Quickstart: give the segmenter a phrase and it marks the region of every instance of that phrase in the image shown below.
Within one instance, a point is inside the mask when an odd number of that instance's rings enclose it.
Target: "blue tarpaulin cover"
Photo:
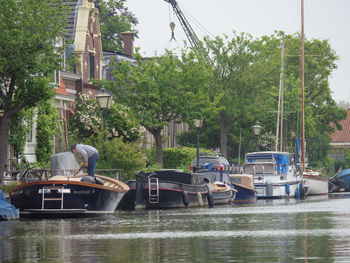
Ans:
[[[14,207],[13,205],[8,202],[3,192],[0,189],[0,220],[6,220],[15,219],[19,218],[19,210]]]
[[[288,169],[289,161],[289,155],[275,154],[274,153],[274,157],[276,161],[276,167],[277,173],[287,173]]]

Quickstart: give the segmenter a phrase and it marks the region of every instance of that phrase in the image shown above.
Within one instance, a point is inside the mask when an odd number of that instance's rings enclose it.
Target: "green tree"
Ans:
[[[35,113],[34,108],[32,108],[27,110],[23,109],[16,114],[12,119],[10,130],[9,138],[9,142],[14,148],[15,153],[23,153],[25,145],[27,138],[27,133],[31,130],[33,123],[33,117]]]
[[[270,138],[275,136],[276,124],[276,115],[279,91],[279,78],[281,69],[280,65],[281,61],[281,40],[284,35],[285,55],[285,67],[283,79],[285,83],[284,98],[284,131],[280,131],[284,133],[285,150],[291,150],[294,146],[293,138],[297,137],[301,132],[301,93],[300,70],[300,34],[289,35],[285,35],[281,31],[269,36],[265,36],[255,41],[255,48],[261,61],[263,61],[259,76],[260,80],[259,89],[259,106],[261,110],[259,115],[259,120],[263,123],[265,132],[270,134]],[[340,128],[339,121],[346,117],[345,111],[337,107],[331,96],[331,92],[328,80],[332,71],[336,68],[335,62],[338,59],[334,50],[332,50],[328,41],[315,39],[309,40],[305,39],[305,52],[306,56],[305,63],[305,116],[306,148],[309,155],[309,165],[319,165],[327,161],[327,157],[329,148],[330,135],[333,131],[331,124],[335,124],[337,128]]]
[[[185,51],[182,55],[181,60],[177,57],[170,53],[151,59],[142,59],[139,53],[135,57],[137,64],[131,65],[127,62],[118,62],[115,66],[115,71],[113,72],[116,82],[105,82],[100,84],[107,86],[106,89],[111,90],[114,94],[117,101],[131,109],[135,117],[140,120],[141,125],[152,134],[155,139],[157,162],[162,164],[163,160],[162,139],[162,129],[171,121],[187,121],[201,114],[201,109],[207,105],[207,99],[206,92],[202,91],[207,89],[210,78],[210,70],[207,64],[200,60],[196,59],[195,55],[191,52],[186,55]]]
[[[56,108],[51,104],[46,102],[39,105],[38,110],[37,128],[36,139],[37,143],[36,152],[37,160],[41,167],[49,167],[51,155],[54,153],[54,137],[58,132],[60,128],[60,122],[58,113]]]
[[[102,38],[102,43],[103,49],[122,52],[123,50],[123,41],[121,33],[128,31],[132,31],[133,29],[138,23],[137,18],[129,10],[125,5],[126,0],[97,0],[97,7],[99,11],[100,25],[101,32]]]
[[[46,76],[55,69],[59,69],[59,56],[60,50],[57,50],[54,45],[55,41],[62,35],[66,19],[66,9],[59,0],[35,1],[37,0],[0,0],[0,85],[1,89],[0,96],[3,106],[4,114],[0,121],[0,175],[2,175],[7,157],[7,151],[9,131],[13,117],[24,108],[29,108],[34,107],[39,103],[47,100],[53,97],[55,93],[49,83],[49,79],[43,76]],[[0,183],[2,183],[2,177],[0,177]],[[51,8],[54,4],[55,8]]]
[[[98,161],[96,165],[97,168],[110,169],[122,169],[122,180],[135,179],[136,172],[144,169],[146,161],[146,159],[139,147],[138,142],[125,142],[124,137],[115,138],[105,141],[103,139],[102,133],[96,137],[86,140],[86,144],[93,145],[99,152],[100,156]]]
[[[253,42],[252,37],[248,34],[238,34],[234,32],[234,36],[231,40],[226,36],[223,38],[217,37],[213,40],[205,37],[204,42],[205,46],[211,56],[213,64],[213,81],[209,93],[210,101],[216,101],[216,109],[211,112],[211,120],[216,121],[220,128],[220,150],[227,158],[227,145],[229,133],[234,127],[240,128],[247,123],[253,123],[254,112],[257,110],[254,103],[256,99],[256,78],[254,77],[255,71],[253,71],[256,62],[256,56],[251,46]]]

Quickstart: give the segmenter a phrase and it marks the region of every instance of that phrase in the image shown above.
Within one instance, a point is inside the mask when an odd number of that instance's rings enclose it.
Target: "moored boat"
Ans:
[[[255,152],[246,154],[245,167],[245,172],[248,174],[252,174],[254,178],[254,185],[257,192],[257,198],[276,198],[295,197],[299,197],[303,195],[304,190],[300,176],[298,176],[293,165],[289,164],[289,153],[286,152],[270,151],[264,152]]]
[[[344,191],[349,192],[350,190],[350,168],[339,171],[335,176],[334,176],[329,180],[331,187],[330,186],[331,191],[329,192],[337,192]]]
[[[256,202],[257,196],[257,192],[255,189],[254,184],[254,180],[253,175],[247,174],[230,174],[230,179],[232,184],[235,188],[237,191],[236,198],[235,196],[234,203],[237,204],[251,204]]]
[[[130,192],[123,198],[117,209],[130,210],[142,208],[151,209],[190,207],[214,206],[214,202],[208,184],[204,182],[203,174],[197,173],[188,173],[177,170],[161,170],[148,173],[140,172],[136,175],[136,180],[128,181],[127,183],[130,187]]]
[[[233,186],[231,183],[228,173],[222,171],[218,172],[219,171],[215,171],[213,172],[204,172],[200,173],[204,176],[204,180],[209,184],[214,203],[214,205],[227,204],[231,203],[235,200],[237,192],[237,191]]]
[[[19,217],[19,210],[9,203],[4,194],[2,190],[0,190],[0,220],[5,220],[18,219]]]
[[[114,213],[117,206],[122,197],[130,189],[127,185],[115,179],[99,175],[92,177],[85,174],[73,175],[65,175],[55,174],[47,180],[40,180],[27,182],[19,185],[11,189],[10,194],[10,200],[20,211],[21,216],[53,217],[68,216],[79,216],[97,214],[103,214]],[[79,166],[76,162],[74,155],[68,152],[55,155],[52,160],[62,162],[66,161],[71,164],[75,162],[75,167]],[[73,170],[68,167],[65,172]]]
[[[303,178],[305,181],[305,185],[308,189],[307,195],[309,196],[318,195],[328,195],[328,187],[329,183],[327,178],[321,176],[320,173],[313,171],[310,169],[306,169],[303,173]]]

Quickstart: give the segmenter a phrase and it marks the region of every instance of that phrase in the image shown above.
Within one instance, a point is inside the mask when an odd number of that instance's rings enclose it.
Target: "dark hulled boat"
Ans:
[[[34,181],[22,184],[14,188],[10,192],[10,198],[15,207],[20,208],[20,216],[63,216],[70,215],[99,214],[114,213],[117,206],[122,197],[130,189],[127,185],[117,180],[102,176],[96,175],[97,180],[93,177],[81,175],[73,177],[61,176],[55,176],[47,180]]]
[[[231,182],[237,191],[236,197],[234,201],[235,204],[248,204],[255,203],[257,199],[257,192],[255,189],[253,176],[249,174],[230,174],[230,176]]]
[[[124,196],[118,207],[120,209],[128,210],[142,208],[152,209],[167,208],[192,207],[196,206],[200,207],[205,206],[213,206],[214,204],[209,187],[204,181],[203,175],[198,173],[188,173],[176,170],[162,170],[149,173],[140,172],[136,176],[136,180],[128,181],[127,183],[131,190]]]
[[[122,197],[130,189],[127,185],[115,179],[98,175],[94,178],[82,173],[76,176],[72,175],[55,175],[47,180],[39,180],[24,183],[11,189],[10,194],[10,199],[14,206],[20,209],[20,216],[54,217],[69,216],[79,216],[95,214],[101,214],[114,213],[117,206]],[[73,153],[66,153],[54,156],[54,160],[58,158],[61,161],[69,160],[68,163],[72,161],[72,157],[76,163]]]

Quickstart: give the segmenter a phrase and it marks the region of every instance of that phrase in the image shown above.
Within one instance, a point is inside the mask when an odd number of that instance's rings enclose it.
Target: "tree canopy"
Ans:
[[[49,83],[48,75],[56,69],[58,69],[60,60],[59,56],[61,50],[54,46],[56,42],[62,34],[66,20],[66,7],[62,5],[62,1],[56,0],[39,1],[33,0],[1,0],[0,7],[0,83],[1,90],[0,95],[3,106],[4,114],[0,121],[0,138],[2,138],[0,144],[0,174],[2,174],[7,156],[7,150],[9,130],[13,116],[24,108],[30,108],[53,97],[55,93]]]
[[[135,65],[131,65],[127,62],[118,62],[113,73],[117,83],[100,83],[115,94],[115,100],[131,109],[136,118],[140,120],[140,124],[154,136],[156,142],[157,156],[157,162],[162,163],[162,129],[172,121],[179,121],[191,122],[191,118],[197,117],[202,114],[201,111],[208,103],[206,92],[210,78],[210,71],[206,63],[197,61],[193,53],[185,54],[180,58],[170,53],[168,53],[160,57],[156,57],[152,59],[143,59],[138,53],[135,57],[136,61]]]

